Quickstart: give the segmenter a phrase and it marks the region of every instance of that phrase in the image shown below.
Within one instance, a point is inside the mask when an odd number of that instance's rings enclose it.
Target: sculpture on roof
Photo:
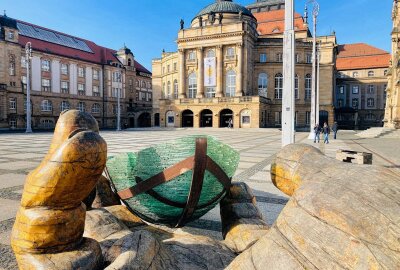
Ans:
[[[214,12],[210,12],[208,16],[208,21],[211,22],[209,23],[213,25],[215,22],[215,13]]]
[[[184,21],[182,18],[180,21],[180,29],[183,30],[184,28]]]
[[[223,16],[222,12],[221,14],[220,12],[219,15],[218,19],[220,26],[222,24]]]

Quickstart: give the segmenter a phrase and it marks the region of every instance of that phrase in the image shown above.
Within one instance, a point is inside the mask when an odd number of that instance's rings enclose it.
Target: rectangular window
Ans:
[[[42,91],[47,92],[51,92],[50,80],[48,79],[42,79]]]
[[[354,108],[358,108],[359,104],[359,99],[355,98],[353,99],[352,100],[352,107]]]
[[[99,87],[100,86],[93,86],[93,96],[100,96]]]
[[[44,71],[49,72],[50,70],[50,61],[48,60],[42,60],[41,63],[41,67],[42,71]]]
[[[344,94],[344,86],[339,86],[339,94]]]
[[[281,53],[277,53],[276,56],[276,62],[283,62],[283,54]]]
[[[352,89],[352,94],[359,94],[359,86],[353,86]]]
[[[343,107],[343,99],[338,99],[337,102],[338,109],[339,108]]]
[[[10,127],[11,129],[15,129],[17,126],[17,122],[15,118],[11,118],[9,122]]]
[[[280,125],[281,123],[281,112],[275,112],[275,123],[276,125]]]
[[[112,78],[113,82],[119,82],[123,81],[121,79],[121,72],[117,71],[115,72],[113,72]]]
[[[61,74],[64,75],[68,75],[68,65],[66,64],[61,64],[61,69],[60,67],[61,71]]]
[[[307,111],[306,112],[306,125],[310,125],[310,120],[311,112]]]
[[[99,70],[95,69],[93,69],[93,79],[95,80],[99,80]]]
[[[61,81],[61,93],[69,93],[69,82],[67,81]]]
[[[10,98],[9,101],[9,106],[10,110],[16,110],[16,98]]]
[[[85,84],[82,84],[78,83],[78,95],[83,95],[81,96],[85,95]]]
[[[167,71],[169,74],[170,70],[170,65],[167,65]]]
[[[174,63],[173,66],[174,67],[174,71],[177,71],[177,63]]]
[[[296,74],[295,81],[295,99],[299,99],[299,78]]]
[[[195,51],[190,51],[188,57],[189,61],[192,61],[196,59],[196,55]]]
[[[205,92],[206,98],[211,98],[215,97],[216,93],[216,91],[215,87],[206,87],[206,94]],[[176,95],[177,97],[177,94]]]
[[[85,72],[83,67],[78,67],[78,77],[84,77],[85,76]]]
[[[367,101],[367,107],[374,107],[374,99],[372,98],[368,98]]]
[[[310,64],[311,62],[312,64],[312,54],[311,53],[307,53],[306,56],[306,63]]]
[[[300,63],[300,56],[301,55],[297,54],[296,53],[295,58],[296,63]]]
[[[265,53],[261,53],[260,56],[260,61],[259,59],[260,63],[264,63],[267,62],[267,55]]]
[[[113,88],[112,91],[112,97],[117,98],[118,96],[118,92],[119,94],[120,90],[119,88]]]
[[[8,39],[13,40],[14,40],[14,35],[15,37],[14,31],[9,31],[8,34]]]
[[[368,93],[369,94],[373,94],[375,89],[375,86],[373,85],[368,85],[367,89]]]

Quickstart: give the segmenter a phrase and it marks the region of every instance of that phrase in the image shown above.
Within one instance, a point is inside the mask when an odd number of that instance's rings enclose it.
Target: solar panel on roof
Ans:
[[[18,22],[17,27],[20,35],[29,37],[49,42],[53,43],[67,47],[91,53],[94,53],[87,44],[82,40],[76,39],[59,33],[55,33],[51,31]]]

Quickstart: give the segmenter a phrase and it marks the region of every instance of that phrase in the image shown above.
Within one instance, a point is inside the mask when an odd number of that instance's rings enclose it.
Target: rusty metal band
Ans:
[[[194,159],[194,164],[192,176],[192,181],[188,198],[186,206],[182,213],[182,214],[176,226],[176,227],[180,227],[184,222],[192,216],[199,201],[202,189],[204,176],[206,168],[207,160],[207,138],[197,138],[196,143]]]

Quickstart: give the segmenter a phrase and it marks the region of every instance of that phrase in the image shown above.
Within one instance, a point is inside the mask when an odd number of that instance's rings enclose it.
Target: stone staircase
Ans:
[[[394,129],[382,127],[377,127],[375,128],[371,128],[358,133],[356,135],[362,138],[376,138],[386,136],[392,133],[397,131]]]

